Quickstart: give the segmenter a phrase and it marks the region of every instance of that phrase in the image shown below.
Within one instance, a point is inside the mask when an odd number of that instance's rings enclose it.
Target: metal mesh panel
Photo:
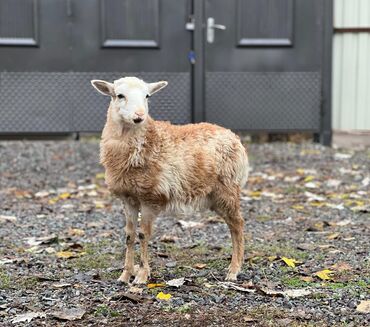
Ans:
[[[319,72],[293,72],[259,73],[250,72],[246,73],[238,72],[207,72],[206,77],[206,117],[207,121],[218,123],[229,128],[244,130],[307,130],[318,131],[320,127],[321,79]]]
[[[71,121],[72,121],[70,100],[68,94],[68,89],[64,73],[39,73],[35,72],[29,73],[10,73],[4,72],[0,74],[1,81],[0,94],[0,132],[67,132],[71,131]]]
[[[92,87],[90,83],[90,79],[103,79],[112,81],[125,75],[121,73],[82,73],[78,72],[64,73],[5,73],[0,73],[1,82],[0,93],[0,133],[26,133],[30,132],[41,133],[57,132],[100,131],[104,124],[109,103],[109,98],[98,94]],[[169,120],[174,123],[187,123],[191,121],[190,73],[130,73],[126,75],[137,76],[149,82],[161,80],[168,80],[169,84],[165,89],[153,97],[150,104],[150,113],[155,119],[164,120]]]

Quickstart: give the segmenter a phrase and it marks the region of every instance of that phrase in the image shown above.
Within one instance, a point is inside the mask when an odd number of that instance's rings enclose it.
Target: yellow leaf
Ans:
[[[63,193],[59,195],[59,199],[64,199],[62,200],[69,198],[70,198],[71,194],[67,192]]]
[[[333,278],[330,276],[329,275],[335,272],[333,271],[328,269],[324,269],[324,270],[316,272],[315,275],[319,277],[320,279],[325,280],[330,280]]]
[[[103,172],[101,173],[96,174],[95,178],[96,176],[96,179],[104,179],[105,177],[105,173]]]
[[[170,294],[168,294],[161,292],[159,293],[158,293],[156,297],[157,299],[166,301],[171,300],[169,299],[173,296]]]
[[[271,262],[276,260],[277,258],[277,256],[268,256],[267,259]]]
[[[50,204],[54,204],[60,199],[57,197],[55,197],[51,199],[47,202]]]
[[[298,174],[303,175],[305,174],[305,170],[301,168],[298,168],[296,171]]]
[[[261,192],[259,191],[251,191],[253,192],[249,192],[249,195],[252,197],[261,197]]]
[[[327,205],[327,203],[325,202],[317,201],[313,201],[309,204],[312,206],[317,207],[322,207]]]
[[[75,252],[69,251],[59,251],[61,252],[57,252],[56,255],[58,258],[62,258],[67,259],[77,257],[77,254]]]
[[[163,283],[150,283],[148,284],[147,285],[147,286],[149,289],[159,287],[163,287],[167,285]]]
[[[100,209],[101,209],[105,208],[105,204],[103,202],[97,201],[95,203],[95,208]]]
[[[293,269],[296,265],[294,264],[299,263],[300,263],[300,262],[294,259],[292,259],[285,257],[281,257],[281,258],[289,267],[293,267]]]
[[[304,210],[304,206],[300,205],[293,205],[290,207],[296,210]]]
[[[308,176],[304,179],[304,182],[310,182],[314,180],[316,178],[314,176],[310,175]]]
[[[327,239],[329,240],[333,240],[337,238],[339,238],[337,237],[341,234],[339,233],[333,233],[329,235],[328,235]]]

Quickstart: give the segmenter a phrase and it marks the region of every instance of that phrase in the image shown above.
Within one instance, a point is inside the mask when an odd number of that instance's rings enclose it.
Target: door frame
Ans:
[[[333,0],[323,1],[322,21],[324,33],[322,46],[323,52],[322,63],[320,72],[322,77],[321,96],[320,132],[314,139],[327,146],[331,146],[332,136],[332,124],[331,120],[332,116],[331,110],[332,86],[332,51],[333,29]],[[192,101],[193,107],[193,119],[195,123],[200,122],[205,120],[205,112],[206,108],[205,97],[205,48],[206,44],[205,31],[205,0],[193,0],[193,15],[195,23],[193,37],[193,48],[195,53],[196,59],[192,72],[192,91],[193,97]]]

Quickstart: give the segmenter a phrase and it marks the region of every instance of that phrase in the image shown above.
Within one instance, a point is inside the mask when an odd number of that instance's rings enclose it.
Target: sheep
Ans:
[[[240,193],[248,178],[248,160],[247,153],[238,136],[229,130],[213,124],[203,123],[178,126],[167,122],[153,120],[148,113],[148,98],[166,86],[166,81],[147,83],[135,77],[123,77],[111,83],[103,80],[92,80],[91,83],[96,90],[103,94],[111,97],[106,123],[102,133],[100,148],[100,162],[105,168],[105,180],[110,193],[122,200],[126,219],[125,231],[126,235],[126,252],[123,272],[118,280],[127,283],[134,277],[134,284],[145,284],[150,276],[150,268],[148,260],[148,242],[152,233],[152,225],[155,218],[160,212],[177,212],[189,208],[197,210],[210,209],[222,216],[230,230],[233,248],[231,262],[228,269],[226,280],[236,280],[242,266],[244,254],[244,221],[240,211]],[[140,266],[134,266],[134,246],[139,213],[141,214],[138,236],[140,243]]]

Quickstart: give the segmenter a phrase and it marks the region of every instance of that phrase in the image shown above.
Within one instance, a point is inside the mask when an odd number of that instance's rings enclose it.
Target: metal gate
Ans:
[[[152,98],[151,113],[155,118],[169,120],[176,123],[207,120],[234,129],[252,131],[310,131],[324,135],[327,143],[330,137],[331,0],[120,0],[0,0],[0,111],[0,133],[36,133],[100,131],[104,122],[108,100],[94,93],[89,83],[92,78],[112,80],[125,75],[135,75],[150,81],[165,79],[169,81],[169,85],[160,96]]]

